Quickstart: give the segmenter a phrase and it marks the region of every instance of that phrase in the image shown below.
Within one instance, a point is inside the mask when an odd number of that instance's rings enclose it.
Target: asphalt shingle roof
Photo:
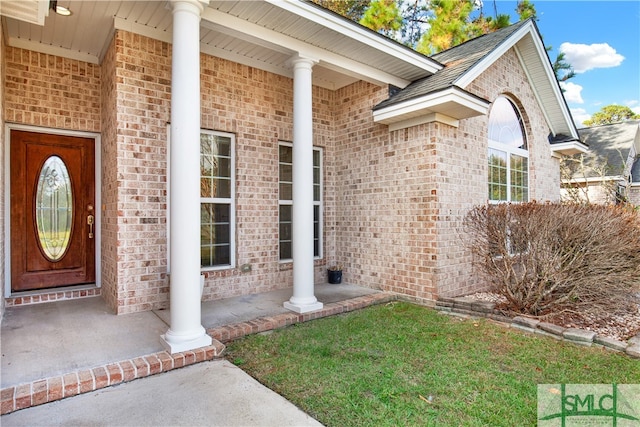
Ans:
[[[593,156],[601,162],[606,161],[609,170],[608,175],[621,175],[623,171],[628,158],[629,152],[640,129],[640,120],[631,120],[625,122],[579,129],[578,132],[582,141],[588,145]],[[640,160],[636,159],[632,171],[633,182],[640,182]]]
[[[374,109],[380,109],[415,98],[446,89],[455,86],[457,80],[461,77],[512,35],[529,20],[525,20],[494,32],[477,37],[457,46],[431,56],[435,60],[444,65],[443,69],[428,77],[413,82],[387,99],[378,104]]]

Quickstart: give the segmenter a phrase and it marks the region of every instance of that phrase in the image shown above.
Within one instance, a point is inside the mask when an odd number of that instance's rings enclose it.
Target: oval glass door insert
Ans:
[[[55,262],[63,257],[69,245],[70,240],[73,215],[73,195],[68,170],[63,160],[57,156],[51,156],[44,162],[38,178],[35,212],[39,242],[43,252],[50,261]]]

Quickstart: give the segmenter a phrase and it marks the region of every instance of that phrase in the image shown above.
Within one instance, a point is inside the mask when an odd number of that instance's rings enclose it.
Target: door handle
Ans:
[[[94,220],[94,215],[89,214],[87,218],[87,223],[89,226],[89,237],[91,240],[94,236],[93,230]]]

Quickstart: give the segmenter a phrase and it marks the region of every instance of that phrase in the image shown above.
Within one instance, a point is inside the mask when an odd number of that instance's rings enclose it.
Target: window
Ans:
[[[488,162],[488,194],[490,202],[527,202],[529,197],[528,176],[528,154],[523,121],[516,107],[508,98],[501,96],[493,104],[489,117],[488,132],[489,143]]]
[[[287,143],[280,143],[279,148],[279,235],[280,261],[287,261],[292,259],[292,210],[293,202],[292,198],[293,174],[293,148],[291,144]],[[313,148],[313,187],[314,219],[314,256],[320,258],[322,250],[321,246],[322,224],[321,216],[322,210],[322,180],[321,149]]]
[[[221,267],[231,267],[235,265],[234,224],[235,213],[234,200],[234,185],[235,177],[234,154],[234,135],[202,130],[200,137],[201,212],[201,264],[202,268]]]

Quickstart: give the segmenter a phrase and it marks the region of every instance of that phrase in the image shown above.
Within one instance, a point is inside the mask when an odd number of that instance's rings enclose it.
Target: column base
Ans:
[[[323,303],[317,301],[313,303],[308,304],[296,303],[292,303],[291,301],[287,301],[283,304],[286,309],[293,311],[297,313],[305,313],[322,309],[323,307]]]
[[[170,336],[170,331],[161,336],[163,347],[171,354],[187,351],[203,347],[210,346],[213,342],[211,337],[205,333],[202,335],[195,338],[182,340],[178,338]]]

